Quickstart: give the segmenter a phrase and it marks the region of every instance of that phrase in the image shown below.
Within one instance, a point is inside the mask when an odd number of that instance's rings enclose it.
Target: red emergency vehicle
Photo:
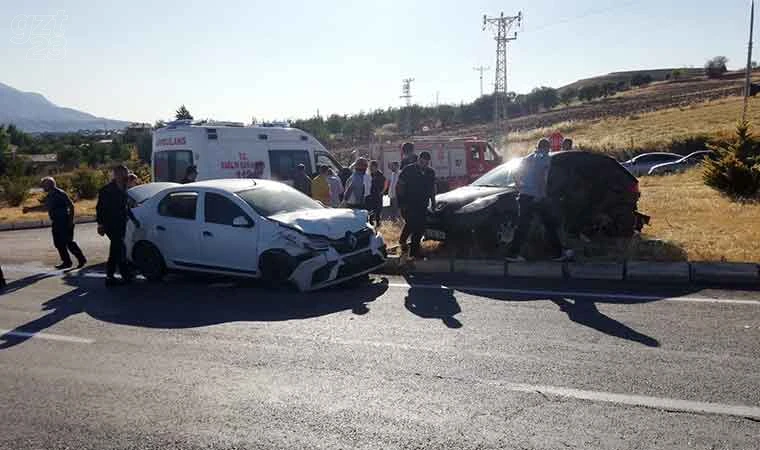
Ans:
[[[378,161],[387,177],[392,163],[401,161],[402,157],[401,147],[404,142],[412,142],[415,147],[415,153],[419,155],[423,151],[429,152],[432,157],[431,166],[435,170],[438,190],[442,192],[469,184],[490,170],[501,164],[502,158],[486,140],[476,137],[418,137],[403,141],[387,141],[383,143],[371,144],[370,149],[370,157]]]

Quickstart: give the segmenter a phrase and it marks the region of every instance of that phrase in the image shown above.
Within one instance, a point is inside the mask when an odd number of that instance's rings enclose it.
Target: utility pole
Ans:
[[[750,23],[750,27],[748,49],[746,73],[744,95],[744,100],[742,118],[742,122],[745,122],[748,108],[749,99],[751,88],[752,60],[753,38],[754,16],[754,0],[751,1]]]
[[[505,16],[502,11],[499,17],[493,17],[483,16],[483,24],[482,29],[485,30],[489,25],[496,30],[496,34],[495,39],[497,43],[494,92],[494,121],[497,127],[500,128],[502,118],[507,121],[507,46],[508,42],[516,40],[517,36],[516,32],[511,35],[509,33],[515,24],[520,27],[522,19],[522,14],[520,11],[517,16]]]
[[[483,76],[484,72],[490,70],[490,67],[481,65],[477,67],[475,67],[472,69],[479,72],[480,90],[480,97],[484,96],[483,85]]]
[[[405,129],[406,135],[409,136],[412,134],[411,129],[411,97],[412,99],[411,90],[411,84],[414,80],[414,78],[407,78],[402,80],[402,95],[399,97],[406,100],[406,106]]]

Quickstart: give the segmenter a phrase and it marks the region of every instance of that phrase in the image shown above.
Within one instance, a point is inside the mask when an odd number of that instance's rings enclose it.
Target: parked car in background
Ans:
[[[628,237],[641,230],[650,219],[636,210],[640,195],[638,180],[614,159],[602,154],[574,151],[551,153],[552,162],[548,183],[549,198],[556,204],[565,228],[591,236],[598,234],[615,237]],[[521,159],[514,159],[492,170],[471,184],[437,196],[435,210],[428,211],[425,237],[430,240],[472,242],[491,249],[495,246],[505,246],[511,242],[518,220],[518,194],[515,184],[515,175],[521,168]]]
[[[648,175],[663,175],[681,172],[702,162],[706,158],[714,156],[715,152],[708,150],[694,152],[674,162],[665,163],[654,166],[649,170]]]
[[[683,157],[683,155],[673,153],[661,152],[654,152],[639,155],[627,161],[621,163],[629,172],[638,177],[640,176],[647,175],[650,169],[656,165],[677,161]]]
[[[368,223],[368,212],[361,210],[335,209],[327,208],[285,184],[269,180],[227,179],[205,181],[153,189],[147,184],[140,193],[149,196],[131,210],[142,225],[139,229],[129,222],[125,240],[128,258],[148,280],[161,280],[168,270],[180,270],[259,278],[280,282],[290,282],[303,291],[319,289],[364,275],[385,264],[386,248],[382,238]]]

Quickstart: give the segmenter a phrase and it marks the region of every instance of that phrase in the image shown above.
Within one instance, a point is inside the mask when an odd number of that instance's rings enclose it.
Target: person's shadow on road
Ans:
[[[650,347],[660,347],[659,341],[647,335],[640,333],[624,324],[605,315],[599,311],[597,305],[592,301],[586,301],[574,300],[572,302],[565,298],[556,297],[551,299],[554,303],[558,305],[561,311],[566,313],[571,321],[591,328],[612,336],[640,343]]]
[[[358,315],[364,315],[370,312],[367,304],[384,294],[388,287],[387,280],[348,287],[336,287],[315,293],[303,294],[287,291],[245,287],[219,287],[203,282],[203,277],[192,282],[171,282],[157,284],[138,282],[132,285],[110,289],[104,288],[102,278],[89,277],[86,271],[64,276],[65,283],[77,289],[43,303],[42,310],[50,312],[44,316],[26,323],[0,335],[0,350],[18,345],[73,315],[83,313],[105,322],[151,328],[192,328],[231,322],[282,321],[312,318],[348,310]]]
[[[454,291],[447,289],[426,289],[414,287],[410,282],[410,288],[405,299],[405,306],[408,311],[422,318],[431,319],[440,319],[448,328],[455,329],[461,328],[464,325],[457,319],[454,316],[460,313],[461,309],[454,296]]]

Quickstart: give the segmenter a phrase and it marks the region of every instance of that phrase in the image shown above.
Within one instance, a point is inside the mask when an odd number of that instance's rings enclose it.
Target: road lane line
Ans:
[[[726,415],[760,420],[760,407],[754,406],[704,402],[658,397],[614,393],[599,391],[593,391],[561,387],[512,383],[498,384],[511,391],[530,393],[540,393],[589,401],[645,407],[662,410],[704,414]]]
[[[0,337],[12,337],[33,338],[40,339],[73,343],[86,344],[92,344],[96,340],[85,338],[47,333],[34,333],[10,330],[8,329],[0,329]]]
[[[647,295],[587,292],[579,291],[565,291],[543,290],[498,288],[471,286],[451,286],[440,284],[421,284],[395,283],[388,283],[388,287],[399,288],[411,288],[435,290],[452,290],[464,292],[469,291],[485,293],[498,293],[522,295],[532,295],[546,297],[558,296],[565,297],[578,297],[585,298],[651,301],[663,300],[679,302],[704,303],[716,303],[739,304],[760,306],[760,300],[725,299],[715,298],[686,296],[674,297]]]

